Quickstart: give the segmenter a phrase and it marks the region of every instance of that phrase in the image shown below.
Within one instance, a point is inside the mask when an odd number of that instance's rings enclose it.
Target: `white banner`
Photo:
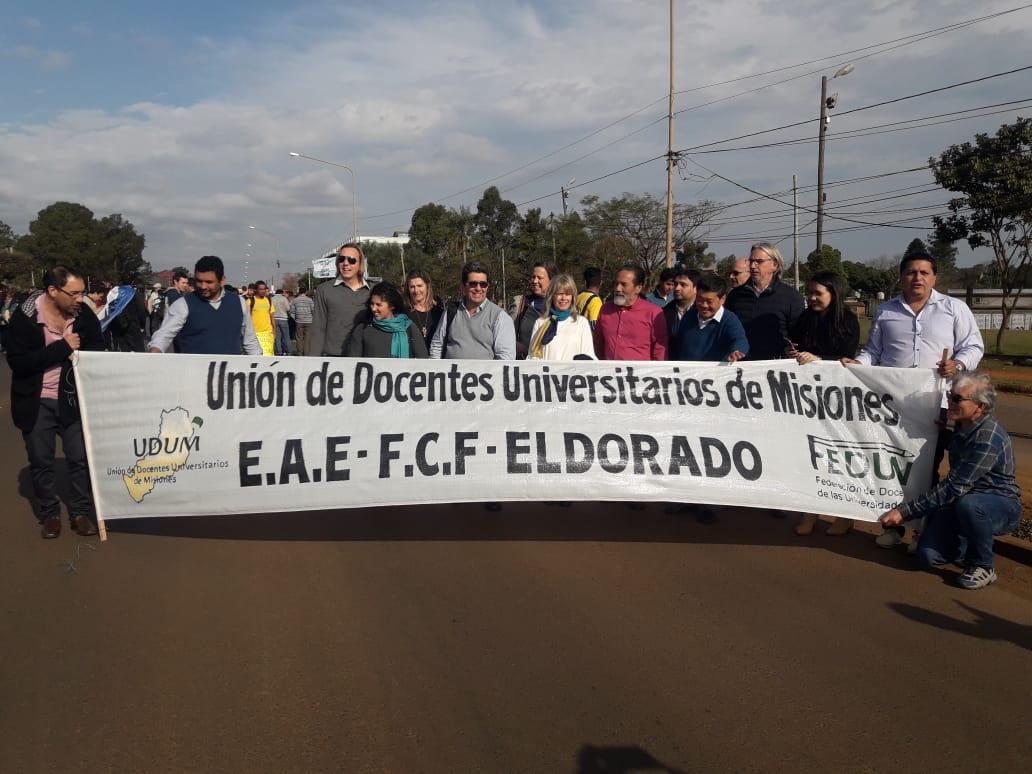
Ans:
[[[929,487],[941,392],[934,371],[772,361],[726,365],[692,363],[439,361],[229,357],[82,352],[75,365],[96,502],[101,518],[273,512],[435,502],[577,500],[694,502],[780,508],[869,520]]]
[[[322,279],[331,278],[336,275],[336,267],[335,262],[336,254],[334,253],[327,257],[312,260],[312,277]]]

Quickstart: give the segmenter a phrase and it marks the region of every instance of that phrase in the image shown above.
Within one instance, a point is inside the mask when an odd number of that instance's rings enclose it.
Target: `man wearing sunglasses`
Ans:
[[[324,282],[317,287],[314,294],[313,320],[309,331],[308,354],[318,357],[329,356],[341,356],[352,331],[357,323],[365,321],[368,317],[369,286],[364,277],[365,262],[363,253],[357,244],[349,243],[340,247],[337,252],[337,276],[333,282]]]
[[[103,339],[97,318],[88,305],[84,303],[85,285],[81,275],[63,266],[55,266],[43,275],[44,290],[34,292],[12,315],[8,329],[7,356],[12,371],[11,392],[11,415],[16,426],[21,430],[28,457],[36,508],[43,539],[57,538],[61,530],[60,502],[56,492],[54,471],[56,438],[60,435],[70,480],[70,525],[82,537],[97,534],[91,515],[92,501],[85,448],[74,378],[71,371],[75,350],[103,350]]]
[[[430,358],[437,359],[515,360],[516,355],[516,341],[515,328],[512,318],[487,298],[489,283],[489,271],[486,265],[478,262],[471,262],[464,265],[462,272],[463,301],[449,304],[436,329],[430,345]]]
[[[727,276],[730,281],[732,289],[744,284],[748,280],[750,275],[749,268],[749,258],[736,258],[733,262]]]
[[[995,583],[993,537],[1013,532],[1021,518],[1021,492],[1015,480],[1015,457],[1009,436],[992,414],[996,400],[996,391],[988,375],[977,371],[957,375],[948,396],[947,418],[954,422],[956,428],[949,446],[950,472],[928,492],[883,514],[879,521],[886,528],[898,527],[908,520],[925,517],[925,525],[917,542],[916,555],[924,566],[937,567],[953,562],[964,565],[964,573],[957,578],[957,585],[971,591]]]

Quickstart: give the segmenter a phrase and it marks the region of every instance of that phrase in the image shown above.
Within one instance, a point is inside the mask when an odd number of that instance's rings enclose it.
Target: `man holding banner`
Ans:
[[[948,475],[928,492],[883,514],[879,523],[888,528],[902,525],[905,520],[925,516],[925,526],[917,543],[917,556],[925,566],[936,567],[955,561],[962,562],[966,570],[956,581],[961,588],[976,590],[996,582],[993,564],[993,537],[1012,532],[1022,518],[1021,493],[1015,478],[1015,459],[1010,437],[992,415],[996,400],[996,391],[987,374],[975,372],[958,374],[948,395],[947,417],[955,423],[956,430],[949,447],[950,469]]]
[[[45,273],[42,280],[44,290],[33,293],[11,316],[7,340],[7,358],[12,371],[11,394],[11,413],[14,423],[22,432],[27,452],[38,517],[42,526],[41,534],[44,539],[58,538],[61,530],[60,502],[56,492],[54,471],[56,439],[60,435],[71,483],[70,526],[81,536],[95,535],[97,531],[90,517],[92,500],[76,383],[72,375],[72,361],[76,350],[102,351],[104,347],[99,322],[90,308],[83,303],[85,285],[82,276],[59,264]]]
[[[902,259],[899,270],[901,294],[877,308],[867,342],[856,359],[847,359],[842,362],[891,367],[937,369],[940,377],[952,379],[959,373],[976,369],[984,353],[984,342],[973,315],[966,303],[935,291],[937,264],[933,257],[924,253],[915,253]],[[891,548],[904,542],[905,525],[894,525],[875,540],[883,548]],[[949,434],[944,428],[939,437],[933,467],[933,483],[938,480],[937,471],[949,441]],[[911,551],[916,550],[917,538],[911,542]],[[940,415],[941,422],[946,419],[945,408]]]

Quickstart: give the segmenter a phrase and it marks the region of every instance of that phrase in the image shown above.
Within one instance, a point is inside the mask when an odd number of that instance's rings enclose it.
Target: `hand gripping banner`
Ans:
[[[824,361],[800,366],[788,360],[723,365],[702,363],[374,360],[81,352],[75,366],[95,498],[100,519],[267,512],[469,501],[599,500],[693,502],[796,510],[869,520],[929,487],[942,387],[933,371],[853,366]]]

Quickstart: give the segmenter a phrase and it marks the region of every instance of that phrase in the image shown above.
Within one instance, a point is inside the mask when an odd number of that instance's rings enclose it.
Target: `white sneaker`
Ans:
[[[993,568],[976,567],[969,567],[957,580],[957,585],[962,588],[970,590],[977,590],[996,582],[997,578],[996,574]]]
[[[900,545],[903,541],[903,536],[896,528],[890,528],[877,537],[875,541],[878,546],[883,548],[890,549]]]

